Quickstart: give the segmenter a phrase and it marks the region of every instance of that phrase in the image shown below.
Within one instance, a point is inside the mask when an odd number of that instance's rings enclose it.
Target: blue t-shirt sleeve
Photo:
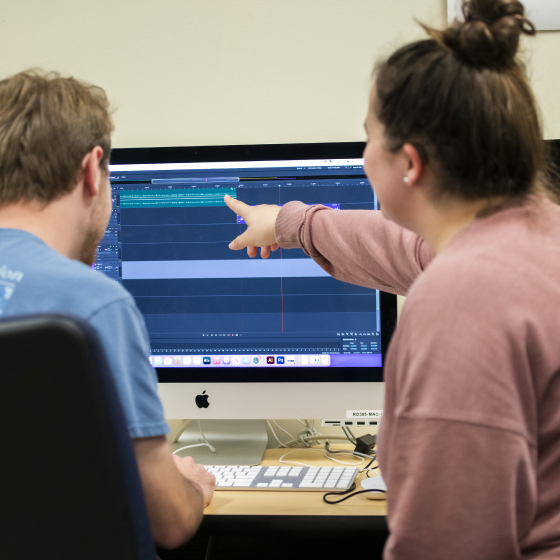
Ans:
[[[139,438],[159,436],[168,433],[170,430],[164,417],[163,408],[157,394],[157,377],[149,362],[149,340],[144,321],[142,316],[131,298],[123,298],[98,310],[88,319],[88,323],[96,330],[101,340],[116,386],[127,423],[128,430],[131,438]]]

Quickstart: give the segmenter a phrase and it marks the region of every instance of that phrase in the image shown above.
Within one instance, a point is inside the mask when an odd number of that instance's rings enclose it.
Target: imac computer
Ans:
[[[246,251],[231,251],[227,245],[245,229],[245,223],[223,203],[226,194],[251,205],[284,204],[293,200],[328,206],[335,211],[353,209],[378,210],[378,202],[363,172],[363,143],[304,144],[113,149],[109,168],[113,197],[113,215],[99,248],[96,268],[122,284],[133,296],[146,322],[151,345],[150,361],[156,371],[166,418],[204,420],[205,433],[220,419],[225,432],[249,420],[278,419],[312,418],[333,419],[369,419],[383,409],[383,365],[387,346],[396,322],[396,296],[334,280],[301,249],[277,250],[268,259],[248,258]]]

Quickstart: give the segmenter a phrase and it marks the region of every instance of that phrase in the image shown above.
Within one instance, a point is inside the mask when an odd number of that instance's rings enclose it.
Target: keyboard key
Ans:
[[[288,491],[300,489],[310,491],[327,491],[335,489],[349,489],[359,470],[355,468],[345,467],[303,467],[269,466],[265,467],[253,466],[213,466],[205,468],[216,476],[216,490],[256,490],[263,491],[283,489]]]

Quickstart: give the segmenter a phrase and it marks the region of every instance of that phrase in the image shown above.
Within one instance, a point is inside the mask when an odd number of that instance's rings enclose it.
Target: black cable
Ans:
[[[330,502],[325,499],[326,496],[333,495],[344,495],[349,493],[353,491],[356,487],[356,483],[354,481],[349,489],[342,492],[329,492],[324,494],[323,496],[323,500],[327,503],[336,503],[334,502]]]
[[[377,492],[386,493],[386,491],[377,489],[375,490],[364,490],[353,492],[356,487],[356,483],[353,483],[352,487],[348,490],[344,492],[331,492],[323,494],[323,501],[328,504],[337,504],[346,500],[356,495],[364,493],[373,492],[371,491]],[[333,501],[326,500],[327,496],[332,496],[336,496],[345,495],[345,497],[339,500]]]
[[[369,474],[369,470],[370,470],[378,469],[380,467],[378,466],[374,467],[370,468],[372,469],[365,470],[364,468],[366,475],[367,478],[371,478]],[[380,474],[376,473],[377,476],[380,476],[378,475]]]

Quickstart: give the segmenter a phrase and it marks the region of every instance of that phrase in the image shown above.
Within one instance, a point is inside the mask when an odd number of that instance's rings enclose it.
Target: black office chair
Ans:
[[[104,355],[95,332],[80,320],[56,315],[43,315],[0,320],[0,559],[13,560],[154,560],[156,556],[134,454],[122,411]]]

